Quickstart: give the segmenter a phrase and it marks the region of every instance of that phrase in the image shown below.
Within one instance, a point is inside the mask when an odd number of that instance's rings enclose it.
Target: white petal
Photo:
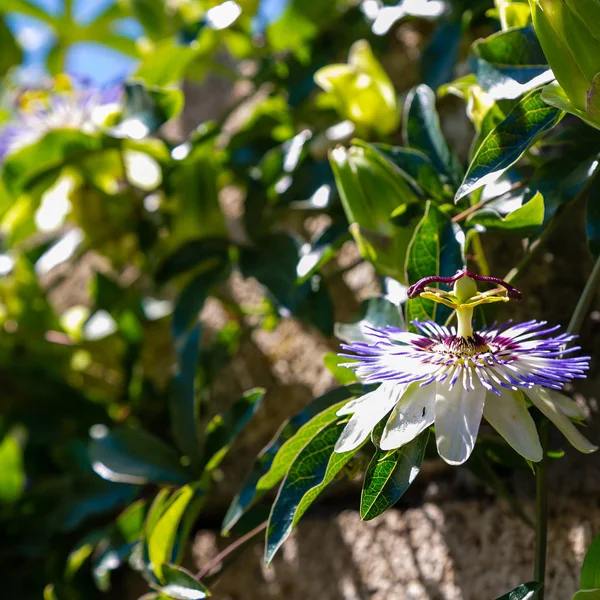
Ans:
[[[482,415],[486,391],[484,387],[476,380],[474,390],[465,390],[461,384],[460,379],[450,391],[447,384],[439,382],[436,387],[435,414],[436,442],[439,455],[449,464],[456,465],[464,463],[469,457],[474,447]]]
[[[352,400],[347,403],[336,412],[336,415],[341,416],[354,413],[358,411],[360,407],[372,401],[377,394],[387,393],[385,394],[395,393],[398,398],[408,386],[408,384],[383,383],[375,390]],[[397,388],[395,392],[393,388]]]
[[[434,422],[435,390],[434,384],[421,387],[417,384],[412,384],[400,399],[391,413],[381,437],[380,446],[382,450],[390,450],[403,446],[411,441]]]
[[[396,386],[389,384],[384,384],[375,391],[369,394],[369,401],[361,404],[360,409],[354,414],[346,425],[337,442],[335,448],[335,452],[343,453],[356,449],[363,443],[377,423],[391,410],[398,399],[400,392],[404,391],[404,386]]]
[[[547,389],[539,386],[535,386],[526,392],[528,396],[536,406],[563,434],[576,449],[584,453],[591,453],[599,448],[594,445],[585,438],[562,411],[554,402]]]
[[[520,454],[527,459],[536,462],[542,460],[543,452],[535,424],[529,412],[521,391],[515,391],[503,389],[500,397],[491,391],[487,391],[483,413],[485,417],[498,433]]]
[[[568,417],[575,420],[585,420],[585,415],[582,409],[577,404],[575,401],[563,394],[554,390],[548,389],[549,396],[557,407]]]

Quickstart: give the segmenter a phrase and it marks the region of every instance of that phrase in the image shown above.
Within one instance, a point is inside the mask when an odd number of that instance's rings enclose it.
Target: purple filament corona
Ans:
[[[460,338],[453,327],[448,328],[431,321],[413,323],[420,333],[411,333],[392,327],[380,329],[367,327],[364,332],[369,342],[355,342],[341,347],[347,352],[341,355],[355,361],[347,364],[365,382],[419,383],[423,386],[436,382],[447,384],[451,389],[457,382],[467,390],[473,390],[478,382],[486,389],[500,395],[502,388],[513,389],[522,388],[529,389],[536,385],[559,390],[572,379],[581,378],[589,367],[589,357],[567,356],[580,348],[565,348],[576,336],[566,334],[550,337],[559,327],[544,328],[547,322],[533,320],[520,324],[508,323],[500,327],[493,326],[480,331],[469,338]]]

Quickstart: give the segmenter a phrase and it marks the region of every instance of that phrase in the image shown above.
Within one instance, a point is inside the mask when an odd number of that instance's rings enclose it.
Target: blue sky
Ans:
[[[102,85],[124,78],[133,71],[134,62],[131,58],[113,50],[97,44],[87,43],[77,43],[70,48],[66,61],[66,71],[86,79],[95,84]],[[13,13],[8,16],[7,23],[24,48],[24,57],[22,74],[25,81],[33,82],[43,74],[46,57],[53,43],[52,30],[38,20],[18,14]],[[73,9],[76,20],[82,23],[90,22],[116,0],[73,0]],[[281,15],[285,6],[289,0],[262,0],[254,22],[255,30],[262,30]],[[134,39],[143,33],[140,25],[131,18],[119,23],[117,32]],[[29,0],[30,3],[35,4],[51,14],[61,14],[64,0]]]
[[[70,73],[86,78],[95,84],[102,85],[127,76],[132,70],[134,62],[131,58],[101,45],[88,43],[78,43],[71,47],[67,56],[66,70]],[[13,13],[7,19],[8,25],[24,47],[24,76],[26,80],[34,80],[41,75],[47,54],[52,45],[52,30],[34,18]],[[114,0],[74,0],[73,4],[75,18],[82,23],[88,22],[114,2]],[[62,0],[28,0],[51,14],[60,14],[62,10]],[[133,37],[140,34],[140,27],[136,22],[124,22],[119,29],[120,33]]]

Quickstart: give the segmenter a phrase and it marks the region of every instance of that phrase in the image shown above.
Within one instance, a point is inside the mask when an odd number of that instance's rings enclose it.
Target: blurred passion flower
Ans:
[[[389,414],[380,442],[381,450],[391,450],[407,444],[428,427],[435,424],[438,454],[449,464],[458,465],[466,462],[474,448],[482,416],[528,461],[541,461],[543,454],[535,424],[528,410],[529,401],[559,428],[573,446],[583,453],[590,453],[597,449],[576,428],[570,420],[580,421],[585,417],[577,404],[558,391],[569,381],[583,377],[589,366],[589,358],[569,356],[579,347],[564,348],[576,337],[568,334],[552,335],[558,327],[546,327],[546,322],[531,321],[474,331],[472,325],[473,310],[477,305],[520,298],[520,293],[504,281],[494,278],[477,276],[464,269],[451,278],[432,277],[424,279],[408,289],[409,297],[421,296],[444,304],[456,310],[457,328],[441,326],[432,321],[414,322],[419,332],[412,333],[393,327],[365,329],[366,342],[353,342],[342,347],[350,353],[341,355],[354,361],[345,365],[354,370],[363,382],[381,384],[376,390],[351,401],[338,411],[338,415],[352,414],[336,445],[336,452],[347,452],[360,446],[377,424]],[[497,287],[487,292],[478,293],[476,280],[494,283]],[[454,285],[451,293],[427,286],[433,281]]]
[[[350,120],[360,129],[369,131],[373,130],[380,135],[387,135],[396,130],[399,122],[399,112],[394,86],[379,62],[375,57],[368,42],[364,40],[359,40],[353,44],[349,52],[347,64],[332,64],[318,70],[314,76],[315,82],[326,92],[341,115]]]
[[[75,86],[67,76],[61,74],[55,78],[53,89],[29,90],[21,94],[15,116],[0,129],[0,162],[19,150],[36,142],[51,131],[62,130],[76,130],[91,134],[104,130],[115,122],[121,109],[120,102],[123,91],[121,86],[115,86],[102,90],[86,86]]]
[[[542,98],[550,105],[578,116],[592,126],[600,129],[600,2],[596,0],[529,0],[535,30],[545,55],[553,71],[558,83],[552,83],[544,88]]]

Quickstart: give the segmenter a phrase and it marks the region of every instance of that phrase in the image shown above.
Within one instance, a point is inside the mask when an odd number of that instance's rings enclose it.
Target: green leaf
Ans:
[[[215,416],[208,425],[206,431],[205,456],[206,464],[205,469],[209,472],[218,466],[225,456],[236,437],[246,426],[260,405],[266,391],[264,388],[255,388],[245,392],[228,410]]]
[[[165,186],[172,212],[170,223],[170,240],[173,245],[181,246],[179,252],[181,256],[178,261],[185,262],[186,256],[193,265],[193,247],[199,247],[203,241],[206,249],[209,253],[227,252],[228,248],[227,230],[219,201],[220,188],[219,175],[223,167],[211,139],[203,141],[198,140],[184,159],[177,161],[176,166],[167,177]],[[203,254],[196,254],[196,262],[203,259]]]
[[[556,125],[563,113],[555,108],[547,105],[541,98],[541,90],[534,90],[521,99],[505,119],[494,129],[489,133],[480,145],[472,160],[464,180],[457,192],[455,199],[457,201],[481,187],[497,179],[504,171],[517,162],[529,147],[543,134]]]
[[[382,514],[396,503],[405,492],[418,474],[423,460],[429,434],[428,430],[411,442],[400,448],[388,452],[377,449],[366,471],[361,498],[360,515],[363,520],[370,520]]]
[[[255,248],[243,248],[240,254],[239,267],[245,277],[254,277],[265,287],[268,294],[282,316],[291,314],[320,329],[329,336],[333,332],[333,310],[330,297],[320,278],[314,278],[297,286],[297,266],[299,259],[300,242],[291,236],[283,233],[271,233],[257,240]]]
[[[474,43],[471,50],[473,56],[470,61],[471,66],[482,88],[494,99],[514,99],[535,88],[552,81],[553,76],[532,26],[499,32]]]
[[[600,177],[596,176],[590,187],[587,200],[586,211],[586,232],[588,247],[595,260],[600,254]]]
[[[15,434],[10,432],[5,435],[0,443],[0,502],[9,503],[14,502],[20,498],[24,490],[26,477],[24,468],[23,457],[23,451],[20,443]]]
[[[448,199],[449,194],[433,165],[432,160],[425,154],[419,150],[403,147],[398,147],[381,144],[375,144],[374,146],[386,159],[392,163],[403,173],[408,180],[413,182],[416,187],[421,189],[426,195],[433,199],[442,201]]]
[[[535,231],[544,221],[544,199],[540,192],[537,192],[532,199],[504,217],[503,217],[496,211],[492,209],[484,209],[476,212],[469,216],[466,222],[469,225],[479,225],[484,227],[488,230],[495,230],[520,233],[525,234]]]
[[[583,590],[600,588],[600,535],[597,535],[592,542],[586,553],[581,571],[580,588]]]
[[[44,589],[43,594],[43,600],[58,600],[58,596],[56,592],[54,584],[47,584]]]
[[[51,170],[62,166],[66,162],[98,150],[104,145],[110,145],[110,140],[97,136],[92,136],[76,130],[65,129],[52,131],[42,137],[39,141],[24,147],[9,155],[2,165],[2,175],[7,188],[15,196],[21,193],[36,179]]]
[[[303,283],[319,271],[322,267],[333,259],[338,249],[347,241],[351,239],[351,235],[348,230],[347,224],[334,223],[322,232],[306,249],[301,248],[301,254],[296,269],[299,284]]]
[[[288,0],[284,5],[285,7],[280,17],[275,21],[270,23],[265,32],[268,45],[271,51],[276,53],[290,49],[298,55],[302,55],[304,45],[317,35],[322,27],[335,16],[337,9],[336,4],[327,2],[320,3],[316,2],[306,2],[302,0]]]
[[[349,368],[341,366],[341,363],[343,363],[347,360],[332,352],[324,354],[323,359],[323,364],[341,385],[349,385],[358,381],[356,374]]]
[[[534,594],[542,588],[542,584],[537,582],[530,582],[521,585],[517,588],[507,594],[504,595],[496,600],[533,600]]]
[[[2,48],[2,52],[0,55],[0,76],[4,76],[10,68],[21,63],[22,57],[22,52],[20,47],[17,43],[11,31],[6,24],[5,20],[0,18],[0,47]]]
[[[411,285],[422,278],[427,276],[438,275],[440,271],[440,220],[441,216],[429,201],[426,206],[426,211],[415,231],[409,247],[406,266],[407,280]],[[428,319],[435,320],[436,310],[437,305],[431,300],[418,297],[407,301],[406,314],[406,319],[409,324],[414,320],[424,321]]]
[[[198,467],[201,459],[201,444],[198,433],[199,407],[199,398],[195,388],[195,381],[198,362],[201,329],[198,324],[182,341],[178,355],[178,370],[172,381],[169,405],[173,438],[182,452],[191,459],[193,467]]]
[[[407,145],[422,152],[431,159],[437,171],[443,174],[457,187],[462,177],[462,170],[456,157],[449,147],[441,130],[438,114],[435,105],[435,94],[427,85],[419,85],[408,93],[404,109],[404,135]]]
[[[148,37],[153,40],[163,38],[169,36],[169,20],[163,5],[152,0],[132,0],[129,4],[135,18],[139,21]]]
[[[463,30],[462,21],[459,14],[450,14],[449,18],[440,18],[436,29],[421,54],[421,71],[423,82],[434,89],[449,81],[452,77],[460,51]]]
[[[64,577],[68,581],[72,580],[74,576],[85,562],[91,555],[99,541],[104,537],[104,531],[92,531],[81,540],[73,550],[71,550],[66,560]]]
[[[403,172],[372,146],[363,142],[358,142],[347,149],[339,147],[330,152],[330,162],[346,216],[351,225],[350,230],[358,246],[361,255],[372,263],[379,273],[393,277],[403,282],[406,250],[413,230],[421,213],[420,192],[414,189]],[[392,217],[402,211],[402,223]]]
[[[233,500],[223,522],[223,534],[227,534],[244,513],[267,491],[273,487],[282,479],[292,462],[300,452],[319,431],[337,418],[335,413],[348,400],[358,395],[366,393],[366,387],[355,384],[337,388],[315,399],[306,408],[283,424],[280,430],[269,444],[261,451],[240,491]]]
[[[157,283],[165,283],[175,277],[193,269],[202,267],[203,263],[208,263],[211,261],[223,261],[228,257],[229,242],[226,238],[216,237],[207,237],[201,239],[188,241],[182,245],[165,259],[157,271],[155,276]]]
[[[357,450],[344,453],[334,453],[334,447],[346,423],[332,422],[321,429],[299,453],[290,467],[283,482],[270,514],[266,538],[265,561],[268,566],[275,554],[287,538],[304,513],[317,497],[350,460]]]
[[[180,485],[187,483],[190,479],[190,472],[180,464],[179,458],[172,448],[153,435],[141,429],[117,429],[100,436],[96,437],[91,441],[89,449],[89,458],[93,468],[101,477],[110,481],[143,484],[150,482]]]
[[[149,558],[154,573],[161,582],[165,581],[163,574],[163,567],[165,563],[170,562],[175,544],[177,532],[188,508],[197,491],[192,485],[186,485],[173,494],[162,514],[157,518],[152,529],[146,528],[146,532]]]
[[[581,590],[575,593],[572,600],[600,600],[600,587],[599,589],[587,590]]]
[[[121,121],[117,128],[127,133],[129,126],[135,125],[136,138],[141,137],[140,125],[144,128],[144,135],[154,132],[167,121],[178,115],[183,107],[183,94],[180,89],[170,88],[162,88],[155,85],[143,85],[139,83],[132,83],[125,86],[125,97]]]
[[[230,270],[230,265],[228,261],[218,261],[205,271],[193,278],[191,282],[187,284],[177,299],[173,312],[172,323],[172,332],[177,346],[181,345],[188,331],[193,325],[204,305],[205,301],[209,294],[212,288],[225,280],[229,274]]]
[[[152,49],[144,55],[133,78],[141,81],[147,86],[165,86],[178,83],[184,76],[187,70],[199,54],[198,49],[187,46],[176,44],[173,37],[168,37],[153,44]]]
[[[364,327],[383,328],[387,326],[391,326],[401,328],[405,327],[401,309],[388,299],[382,296],[374,296],[362,302],[360,306],[360,314],[355,320],[344,323],[336,323],[334,330],[337,337],[348,343],[355,341],[365,341]]]
[[[181,567],[167,563],[163,565],[162,570],[164,585],[160,587],[162,593],[175,600],[200,600],[207,598],[211,595],[210,591],[188,571]]]
[[[33,3],[26,0],[3,0],[0,6],[0,13],[17,12],[39,20],[51,26],[55,26],[57,21],[55,17],[38,6]]]

